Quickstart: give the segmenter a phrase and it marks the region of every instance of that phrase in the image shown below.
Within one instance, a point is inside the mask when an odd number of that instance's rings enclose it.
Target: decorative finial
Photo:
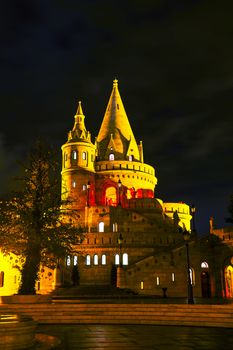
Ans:
[[[81,101],[78,101],[78,106],[76,115],[83,115],[82,106],[81,105]]]
[[[115,78],[113,81],[113,87],[117,87],[118,85],[118,80]]]

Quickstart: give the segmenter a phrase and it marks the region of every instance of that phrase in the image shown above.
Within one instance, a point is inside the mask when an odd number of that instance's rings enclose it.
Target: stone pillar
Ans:
[[[123,267],[119,265],[117,268],[117,282],[116,284],[117,288],[125,288],[125,275]]]

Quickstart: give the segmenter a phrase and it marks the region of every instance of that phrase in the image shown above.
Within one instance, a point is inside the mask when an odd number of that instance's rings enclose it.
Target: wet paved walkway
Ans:
[[[193,349],[202,350],[221,350],[225,348],[229,349],[233,349],[233,329],[223,328],[192,327],[180,326],[165,326],[143,325],[39,325],[37,332],[44,333],[55,336],[60,338],[61,344],[54,349],[58,350],[95,349],[114,350],[118,349],[123,350],[187,350]]]

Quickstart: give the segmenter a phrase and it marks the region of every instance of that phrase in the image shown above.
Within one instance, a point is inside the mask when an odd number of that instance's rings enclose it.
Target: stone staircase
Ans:
[[[18,314],[30,316],[40,324],[140,324],[163,325],[203,326],[214,327],[224,327],[233,328],[233,304],[219,305],[199,305],[177,304],[155,304],[148,301],[146,303],[134,301],[134,300],[123,303],[121,301],[109,303],[102,301],[97,303],[93,300],[86,302],[70,299],[69,301],[60,299],[49,303],[38,303],[0,304],[0,314]]]
[[[58,300],[65,300],[72,299],[70,300],[81,299],[100,299],[113,298],[111,299],[120,298],[125,298],[136,295],[134,292],[128,289],[120,289],[116,287],[109,285],[104,285],[98,284],[100,285],[82,285],[75,287],[63,288],[59,288],[54,291],[51,294],[53,301]]]

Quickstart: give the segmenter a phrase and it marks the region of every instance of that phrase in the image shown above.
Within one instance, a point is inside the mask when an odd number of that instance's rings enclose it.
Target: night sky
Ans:
[[[158,180],[156,196],[166,201],[182,201],[196,206],[196,226],[200,233],[208,232],[209,217],[214,215],[216,227],[224,227],[230,197],[233,193],[233,21],[233,1],[170,0],[128,0],[120,1],[100,0],[96,1],[60,0],[8,0],[1,3],[0,18],[1,34],[0,95],[1,125],[0,132],[0,194],[8,190],[10,178],[17,173],[18,164],[36,138],[43,137],[59,148],[67,140],[67,133],[71,128],[79,99],[82,103],[87,128],[92,134],[93,141],[98,132],[112,88],[112,81],[116,76],[119,81],[119,88],[125,108],[137,141],[143,140],[145,161],[155,167]]]

